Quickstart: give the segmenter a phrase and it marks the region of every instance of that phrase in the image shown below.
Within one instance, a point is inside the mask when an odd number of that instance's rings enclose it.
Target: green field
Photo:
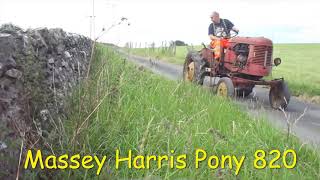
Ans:
[[[314,96],[320,96],[320,71],[317,65],[320,64],[320,44],[274,44],[274,57],[281,57],[282,61],[281,65],[273,69],[272,77],[276,78],[279,77],[284,77],[287,82],[289,83],[289,87],[293,94],[297,96],[299,95]],[[140,48],[134,49],[129,50],[134,54],[144,56],[157,57],[168,62],[178,64],[183,64],[185,57],[187,53],[187,47],[177,47],[176,55],[174,56],[159,48],[152,51],[149,49]],[[197,46],[193,49],[200,50],[203,46]]]
[[[220,157],[224,155],[246,156],[244,163],[238,174],[238,179],[320,179],[320,159],[319,152],[299,143],[295,137],[274,128],[265,119],[252,119],[236,105],[231,101],[214,96],[209,91],[197,87],[192,84],[167,80],[144,69],[133,65],[118,55],[111,49],[99,45],[95,51],[95,55],[89,80],[83,83],[79,90],[75,90],[73,97],[70,101],[70,116],[62,124],[54,125],[57,127],[53,134],[52,147],[57,155],[66,153],[83,155],[87,154],[100,156],[107,155],[107,161],[101,172],[100,176],[95,176],[96,168],[89,170],[81,168],[77,170],[51,171],[47,172],[47,176],[56,179],[64,179],[68,178],[77,179],[134,179],[138,178],[157,179],[175,179],[179,178],[198,179],[235,179],[236,169],[225,168],[209,169],[205,161],[201,163],[199,169],[195,169],[195,152],[197,148],[203,149],[210,155],[216,155]],[[170,168],[166,162],[159,169],[155,162],[151,163],[150,169],[140,169],[128,168],[126,163],[122,163],[119,169],[115,169],[115,149],[120,149],[122,158],[127,155],[128,150],[132,150],[133,156],[140,155],[168,155],[177,156],[183,154],[187,156],[186,162],[187,166],[183,169]],[[268,163],[275,158],[276,154],[268,155],[270,151],[276,149],[283,153],[285,150],[292,149],[297,153],[298,161],[294,169],[272,169],[268,168],[256,169],[253,166],[255,151],[260,149],[266,151],[267,155],[266,159]],[[46,177],[42,169],[28,173],[29,178]],[[289,153],[285,160],[289,164],[293,163],[293,155]],[[280,159],[276,161],[274,165],[283,167],[282,154]],[[49,148],[47,153],[52,153]]]

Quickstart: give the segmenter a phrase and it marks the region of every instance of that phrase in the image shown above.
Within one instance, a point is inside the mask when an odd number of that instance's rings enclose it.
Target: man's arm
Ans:
[[[234,26],[232,28],[233,32],[234,31],[238,33],[239,33],[239,29]]]
[[[225,20],[225,21],[227,24],[228,29],[232,30],[238,33],[239,31],[239,29],[234,26],[234,25],[230,20],[226,19]]]

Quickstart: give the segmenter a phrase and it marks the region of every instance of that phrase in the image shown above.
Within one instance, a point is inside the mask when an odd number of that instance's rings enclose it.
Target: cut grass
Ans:
[[[155,59],[159,59],[170,63],[177,64],[183,64],[186,56],[188,52],[188,47],[186,46],[177,46],[176,49],[176,53],[175,55],[171,55],[173,54],[169,52],[169,53],[161,48],[155,48],[154,50],[150,48],[125,48],[126,51],[136,55],[147,57],[150,57]],[[192,49],[196,50],[200,50],[203,46],[196,46]]]
[[[279,66],[274,69],[272,76],[275,77],[284,77],[287,81],[291,90],[292,90],[295,95],[301,95],[305,94],[313,96],[313,95],[320,96],[320,71],[317,64],[320,64],[320,44],[277,44],[274,48],[274,57],[281,57],[283,63]]]
[[[284,77],[287,82],[292,93],[297,96],[301,95],[310,96],[320,96],[320,71],[317,65],[320,64],[320,44],[274,44],[274,57],[282,57],[282,63],[280,66],[273,68],[272,77],[267,78],[273,78]],[[154,58],[157,57],[171,63],[178,64],[183,64],[185,57],[187,53],[187,47],[183,46],[184,47],[177,47],[176,56],[168,56],[158,49],[154,51],[150,51],[149,49],[142,48],[134,49],[130,49],[130,52],[142,56],[149,56]],[[203,46],[195,46],[194,50],[200,50]]]
[[[235,178],[235,170],[223,169],[210,170],[205,162],[201,163],[200,168],[195,170],[194,159],[194,153],[197,148],[201,148],[207,151],[208,155],[235,155],[239,157],[244,154],[246,158],[243,166],[238,175],[240,179],[320,179],[320,161],[319,152],[300,144],[296,138],[291,136],[288,139],[285,133],[273,128],[268,122],[262,119],[252,119],[231,101],[214,96],[209,92],[192,84],[167,80],[157,75],[151,73],[124,60],[112,50],[98,44],[95,52],[95,58],[93,62],[91,74],[87,86],[83,86],[79,94],[75,90],[74,97],[71,101],[70,115],[64,124],[65,132],[59,134],[64,136],[61,142],[54,146],[57,154],[69,153],[74,154],[78,153],[102,156],[107,155],[107,164],[103,168],[99,177],[95,175],[96,169],[86,170],[81,168],[77,170],[58,171],[54,177],[60,179],[70,178],[75,179],[91,178],[102,179],[112,179],[119,178],[130,179],[152,177],[150,178],[173,179],[181,178],[198,179],[210,179],[219,178],[228,179]],[[187,167],[181,170],[171,169],[164,163],[164,167],[157,169],[156,164],[151,164],[151,169],[138,170],[126,167],[126,163],[122,164],[118,170],[115,169],[115,149],[120,149],[122,157],[127,155],[128,150],[132,150],[133,155],[174,155],[187,154]],[[288,149],[294,149],[298,157],[297,166],[293,169],[271,169],[267,168],[259,170],[253,168],[254,152],[260,148],[268,152],[276,148],[282,152]],[[268,161],[275,156],[268,155]],[[79,132],[80,123],[84,125]],[[282,164],[282,159],[275,163]],[[288,158],[288,163],[293,159]],[[75,137],[75,131],[79,133]]]

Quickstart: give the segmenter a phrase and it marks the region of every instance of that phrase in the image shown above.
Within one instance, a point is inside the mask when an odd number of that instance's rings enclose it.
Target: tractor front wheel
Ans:
[[[283,81],[278,84],[273,86],[270,88],[269,97],[269,101],[272,108],[277,109],[286,109],[287,105],[288,105],[290,100],[290,95],[291,97],[287,84]]]
[[[227,97],[233,97],[235,93],[235,89],[233,83],[231,79],[227,77],[224,77],[220,79],[217,85],[216,89],[216,93],[218,96]]]

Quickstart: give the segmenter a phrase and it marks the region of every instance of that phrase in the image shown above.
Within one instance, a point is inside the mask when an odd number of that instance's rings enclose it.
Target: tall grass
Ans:
[[[100,176],[95,175],[97,169],[87,170],[83,169],[63,171],[57,171],[54,178],[64,178],[83,179],[94,178],[98,179],[133,178],[158,178],[165,179],[188,178],[192,179],[235,178],[235,170],[224,169],[212,170],[207,168],[206,163],[202,163],[199,170],[194,167],[194,153],[196,148],[201,148],[206,150],[208,154],[221,156],[221,154],[246,155],[246,160],[239,174],[239,179],[320,179],[320,158],[318,152],[303,145],[293,136],[287,137],[285,133],[273,128],[268,122],[262,119],[252,119],[238,107],[230,101],[211,95],[208,91],[187,83],[170,81],[149,72],[140,67],[137,67],[123,59],[112,50],[98,44],[88,83],[89,88],[74,92],[74,96],[70,102],[70,115],[63,125],[65,130],[62,141],[54,146],[57,154],[67,152],[73,154],[78,153],[83,154],[95,154],[99,156],[107,155],[107,163],[102,170]],[[188,167],[182,170],[170,169],[165,163],[163,168],[158,169],[153,163],[151,169],[140,170],[127,168],[125,163],[116,171],[114,162],[116,149],[120,149],[122,157],[127,155],[128,150],[132,150],[134,155],[174,155],[187,154]],[[298,158],[297,166],[294,170],[280,169],[273,170],[267,169],[257,170],[253,168],[254,152],[259,149],[269,151],[273,149],[278,149],[282,152],[287,149],[293,149],[297,152]],[[269,160],[274,156],[268,156]]]

